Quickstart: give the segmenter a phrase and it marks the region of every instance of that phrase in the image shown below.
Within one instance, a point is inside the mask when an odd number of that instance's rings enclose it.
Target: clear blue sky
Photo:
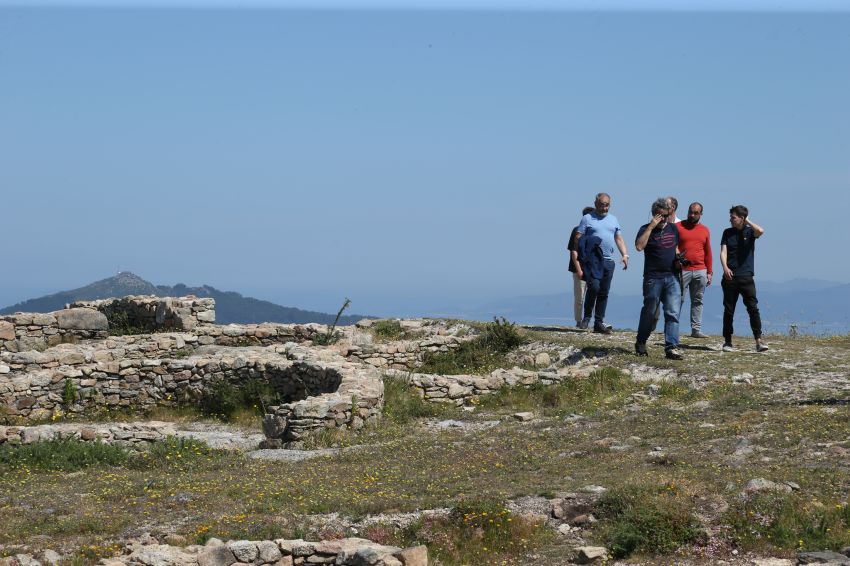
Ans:
[[[730,206],[743,202],[767,232],[757,249],[757,276],[774,282],[803,276],[850,283],[845,248],[850,187],[850,13],[837,2],[807,2],[817,12],[801,12],[794,2],[750,2],[749,10],[669,12],[670,3],[640,4],[637,12],[579,9],[555,10],[553,2],[536,2],[533,10],[510,9],[521,2],[442,2],[465,10],[421,10],[400,2],[323,2],[323,10],[299,11],[297,3],[255,2],[253,9],[227,9],[228,2],[186,2],[181,8],[125,3],[42,2],[38,9],[0,0],[0,183],[2,215],[0,306],[81,285],[128,269],[157,284],[211,285],[291,306],[334,311],[345,295],[353,299],[352,311],[382,314],[400,306],[474,305],[497,297],[570,291],[564,244],[582,209],[599,190],[609,192],[633,257],[632,269],[615,275],[613,293],[639,295],[642,258],[632,247],[654,197],[673,193],[684,208],[694,199],[703,202],[717,252]]]

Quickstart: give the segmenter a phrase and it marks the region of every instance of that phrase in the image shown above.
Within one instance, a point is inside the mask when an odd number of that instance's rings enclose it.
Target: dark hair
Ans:
[[[700,210],[700,214],[704,212],[704,208],[701,202],[694,202],[689,205],[689,209],[694,206],[699,206]]]
[[[678,201],[675,197],[671,196],[668,196],[667,198],[673,206],[670,208],[677,209],[678,209]]]
[[[744,218],[748,217],[748,208],[743,205],[736,205],[731,208],[729,212],[739,217]]]
[[[651,207],[651,212],[654,217],[661,210],[665,210],[669,211],[670,208],[667,202],[667,198],[663,197],[658,197],[653,203]]]
[[[584,207],[582,211],[582,216],[586,215],[594,211],[595,209],[594,207],[588,206],[586,207]]]

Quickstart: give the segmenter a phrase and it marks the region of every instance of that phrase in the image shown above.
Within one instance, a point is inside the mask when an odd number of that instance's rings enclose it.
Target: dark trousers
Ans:
[[[761,322],[755,284],[753,277],[733,277],[732,281],[722,278],[723,303],[724,307],[723,326],[723,335],[726,342],[730,344],[733,333],[733,318],[739,295],[743,298],[743,302],[747,310],[754,339],[760,339],[762,333]]]
[[[584,304],[584,319],[590,321],[591,315],[595,313],[595,325],[602,325],[606,311],[609,292],[616,265],[613,259],[605,259],[603,273],[601,279],[588,278]]]

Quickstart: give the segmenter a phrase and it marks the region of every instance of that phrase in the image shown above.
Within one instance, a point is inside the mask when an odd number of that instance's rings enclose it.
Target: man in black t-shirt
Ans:
[[[666,199],[660,198],[653,203],[651,210],[653,217],[651,221],[639,229],[635,245],[636,250],[643,251],[645,255],[643,279],[643,305],[641,310],[635,347],[636,354],[642,356],[648,355],[646,343],[655,325],[655,313],[660,303],[663,307],[664,316],[665,354],[668,359],[681,360],[682,355],[678,348],[679,342],[679,324],[678,320],[681,292],[680,283],[674,271],[674,266],[679,238],[679,233],[676,227],[668,221],[670,207]]]
[[[574,306],[574,317],[576,321],[576,325],[579,326],[583,318],[583,300],[586,289],[586,283],[583,278],[582,269],[578,260],[578,245],[580,237],[576,237],[578,230],[578,225],[572,229],[567,247],[570,257],[569,270],[572,274],[573,280]],[[582,216],[594,211],[594,207],[587,206],[582,211]]]
[[[734,312],[739,295],[743,297],[743,302],[748,312],[750,324],[758,352],[764,352],[770,348],[761,340],[762,330],[754,277],[754,241],[764,234],[764,230],[748,218],[748,209],[743,204],[730,208],[730,227],[722,233],[720,257],[724,275],[722,282],[724,313],[723,320],[724,352],[734,351],[732,341]]]

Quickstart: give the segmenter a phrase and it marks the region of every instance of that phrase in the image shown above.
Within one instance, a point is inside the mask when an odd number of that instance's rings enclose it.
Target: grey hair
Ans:
[[[603,196],[606,197],[611,198],[609,194],[608,193],[600,192],[595,196],[594,202],[598,202]]]
[[[671,196],[667,196],[667,200],[669,200],[672,205],[672,207],[670,208],[677,209],[678,209],[678,201],[675,197]]]
[[[669,206],[667,200],[667,198],[663,197],[658,197],[653,203],[651,207],[651,212],[653,216],[657,215],[661,210],[669,210]]]

